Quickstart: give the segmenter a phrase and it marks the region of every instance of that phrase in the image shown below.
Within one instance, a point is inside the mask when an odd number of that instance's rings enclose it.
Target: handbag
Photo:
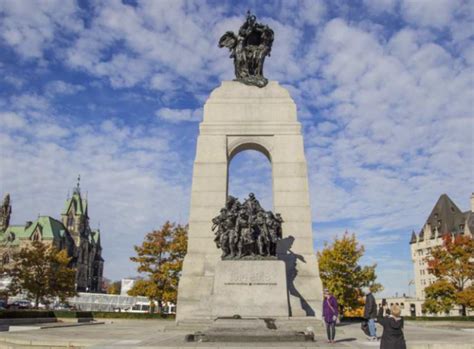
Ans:
[[[340,319],[339,316],[335,315],[333,315],[333,319],[336,324],[339,324],[340,323]],[[336,312],[332,306],[331,305],[328,299],[327,302],[327,303],[333,313],[337,313]]]

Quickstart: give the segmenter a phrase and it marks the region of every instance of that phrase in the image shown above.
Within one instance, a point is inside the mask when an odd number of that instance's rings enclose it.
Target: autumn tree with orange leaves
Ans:
[[[137,281],[129,292],[127,293],[132,296],[145,296],[149,298],[152,310],[155,300],[160,307],[162,302],[169,302],[176,303],[177,295],[177,289],[183,262],[187,249],[187,226],[182,226],[167,222],[160,229],[151,232],[147,234],[141,246],[133,246],[138,256],[129,258],[138,264],[138,272],[146,274],[146,278]]]
[[[462,235],[452,236],[452,234],[445,234],[443,237],[443,244],[432,249],[431,256],[426,259],[428,266],[428,272],[439,278],[436,282],[426,288],[425,287],[426,299],[424,306],[428,311],[434,313],[442,311],[449,311],[453,304],[461,305],[463,317],[466,315],[466,308],[474,308],[474,286],[472,283],[474,279],[474,241],[471,237]],[[446,299],[453,299],[448,303]]]

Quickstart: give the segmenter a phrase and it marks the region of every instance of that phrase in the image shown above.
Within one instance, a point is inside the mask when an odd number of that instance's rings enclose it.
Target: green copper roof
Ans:
[[[69,212],[71,205],[74,205],[75,209],[74,215],[87,215],[87,201],[82,199],[80,193],[81,192],[75,191],[70,199],[67,200],[63,211],[62,214],[66,214]]]
[[[28,227],[22,226],[9,226],[5,232],[1,237],[1,242],[11,245],[19,245],[20,240],[29,239],[35,230],[39,227],[41,231],[43,240],[48,240],[59,239],[65,234],[66,230],[62,223],[49,216],[40,216],[37,220],[31,223]],[[14,238],[13,240],[9,240],[10,233],[13,233]]]

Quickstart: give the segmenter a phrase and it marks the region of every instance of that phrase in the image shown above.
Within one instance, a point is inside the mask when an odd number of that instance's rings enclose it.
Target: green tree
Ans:
[[[443,237],[443,244],[432,249],[431,256],[426,259],[428,266],[428,272],[434,275],[440,280],[446,281],[452,285],[455,291],[455,300],[454,304],[459,304],[462,308],[463,317],[466,315],[466,308],[472,308],[472,298],[474,298],[472,287],[468,287],[469,283],[474,279],[474,240],[469,236],[446,234]]]
[[[50,282],[49,287],[51,296],[58,297],[61,303],[66,303],[66,298],[76,296],[77,294],[75,286],[76,270],[70,267],[71,258],[65,249],[59,251],[51,247],[50,252]]]
[[[107,290],[107,294],[112,294],[117,295],[121,293],[121,281],[114,281],[116,282],[111,282],[107,287],[106,292]]]
[[[156,230],[147,234],[141,246],[134,246],[137,256],[129,259],[139,264],[137,272],[146,274],[146,278],[136,282],[128,294],[134,296],[139,295],[149,297],[152,308],[156,300],[159,306],[161,302],[171,302],[176,303],[178,282],[181,274],[183,260],[187,250],[187,226],[176,225],[167,221],[160,230]]]
[[[323,250],[317,253],[321,279],[323,284],[336,298],[341,309],[352,311],[363,305],[361,298],[362,294],[362,288],[369,287],[373,293],[383,290],[382,285],[375,282],[377,278],[375,272],[376,264],[369,266],[362,266],[358,263],[365,251],[364,247],[358,243],[354,234],[350,235],[346,232],[340,240],[337,236],[331,245],[325,244]]]
[[[76,295],[75,286],[75,270],[69,266],[71,258],[67,254],[65,250],[59,251],[55,248],[39,241],[33,241],[30,246],[21,248],[20,250],[13,254],[12,263],[3,267],[2,272],[11,278],[11,283],[8,288],[8,294],[17,294],[21,292],[25,292],[28,298],[34,300],[36,309],[40,302],[48,304],[51,297],[59,297],[64,302],[66,298]]]
[[[452,308],[455,303],[456,299],[456,290],[452,284],[447,281],[443,280],[438,280],[426,288],[425,289],[425,301],[423,307],[426,311],[432,313],[445,312],[449,312]]]

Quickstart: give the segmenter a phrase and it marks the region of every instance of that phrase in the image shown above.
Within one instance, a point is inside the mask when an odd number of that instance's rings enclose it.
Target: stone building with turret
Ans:
[[[78,182],[71,197],[67,199],[64,209],[59,220],[48,216],[40,216],[34,221],[29,221],[24,225],[10,225],[11,207],[9,194],[6,195],[0,210],[0,263],[5,264],[10,263],[14,252],[29,245],[33,241],[39,241],[54,246],[58,249],[66,249],[71,258],[71,266],[76,269],[76,289],[80,292],[101,292],[103,272],[103,263],[100,230],[92,230],[89,225],[88,206],[87,200],[82,197]]]
[[[474,192],[470,198],[470,210],[464,212],[460,210],[456,204],[451,200],[447,194],[442,194],[436,203],[421,230],[417,234],[413,231],[410,241],[411,253],[414,269],[414,281],[416,292],[416,300],[425,301],[425,288],[436,281],[436,277],[428,272],[428,264],[425,260],[431,256],[432,248],[443,245],[443,236],[446,234],[470,236],[472,239],[474,232]],[[456,308],[451,315],[459,315]]]

